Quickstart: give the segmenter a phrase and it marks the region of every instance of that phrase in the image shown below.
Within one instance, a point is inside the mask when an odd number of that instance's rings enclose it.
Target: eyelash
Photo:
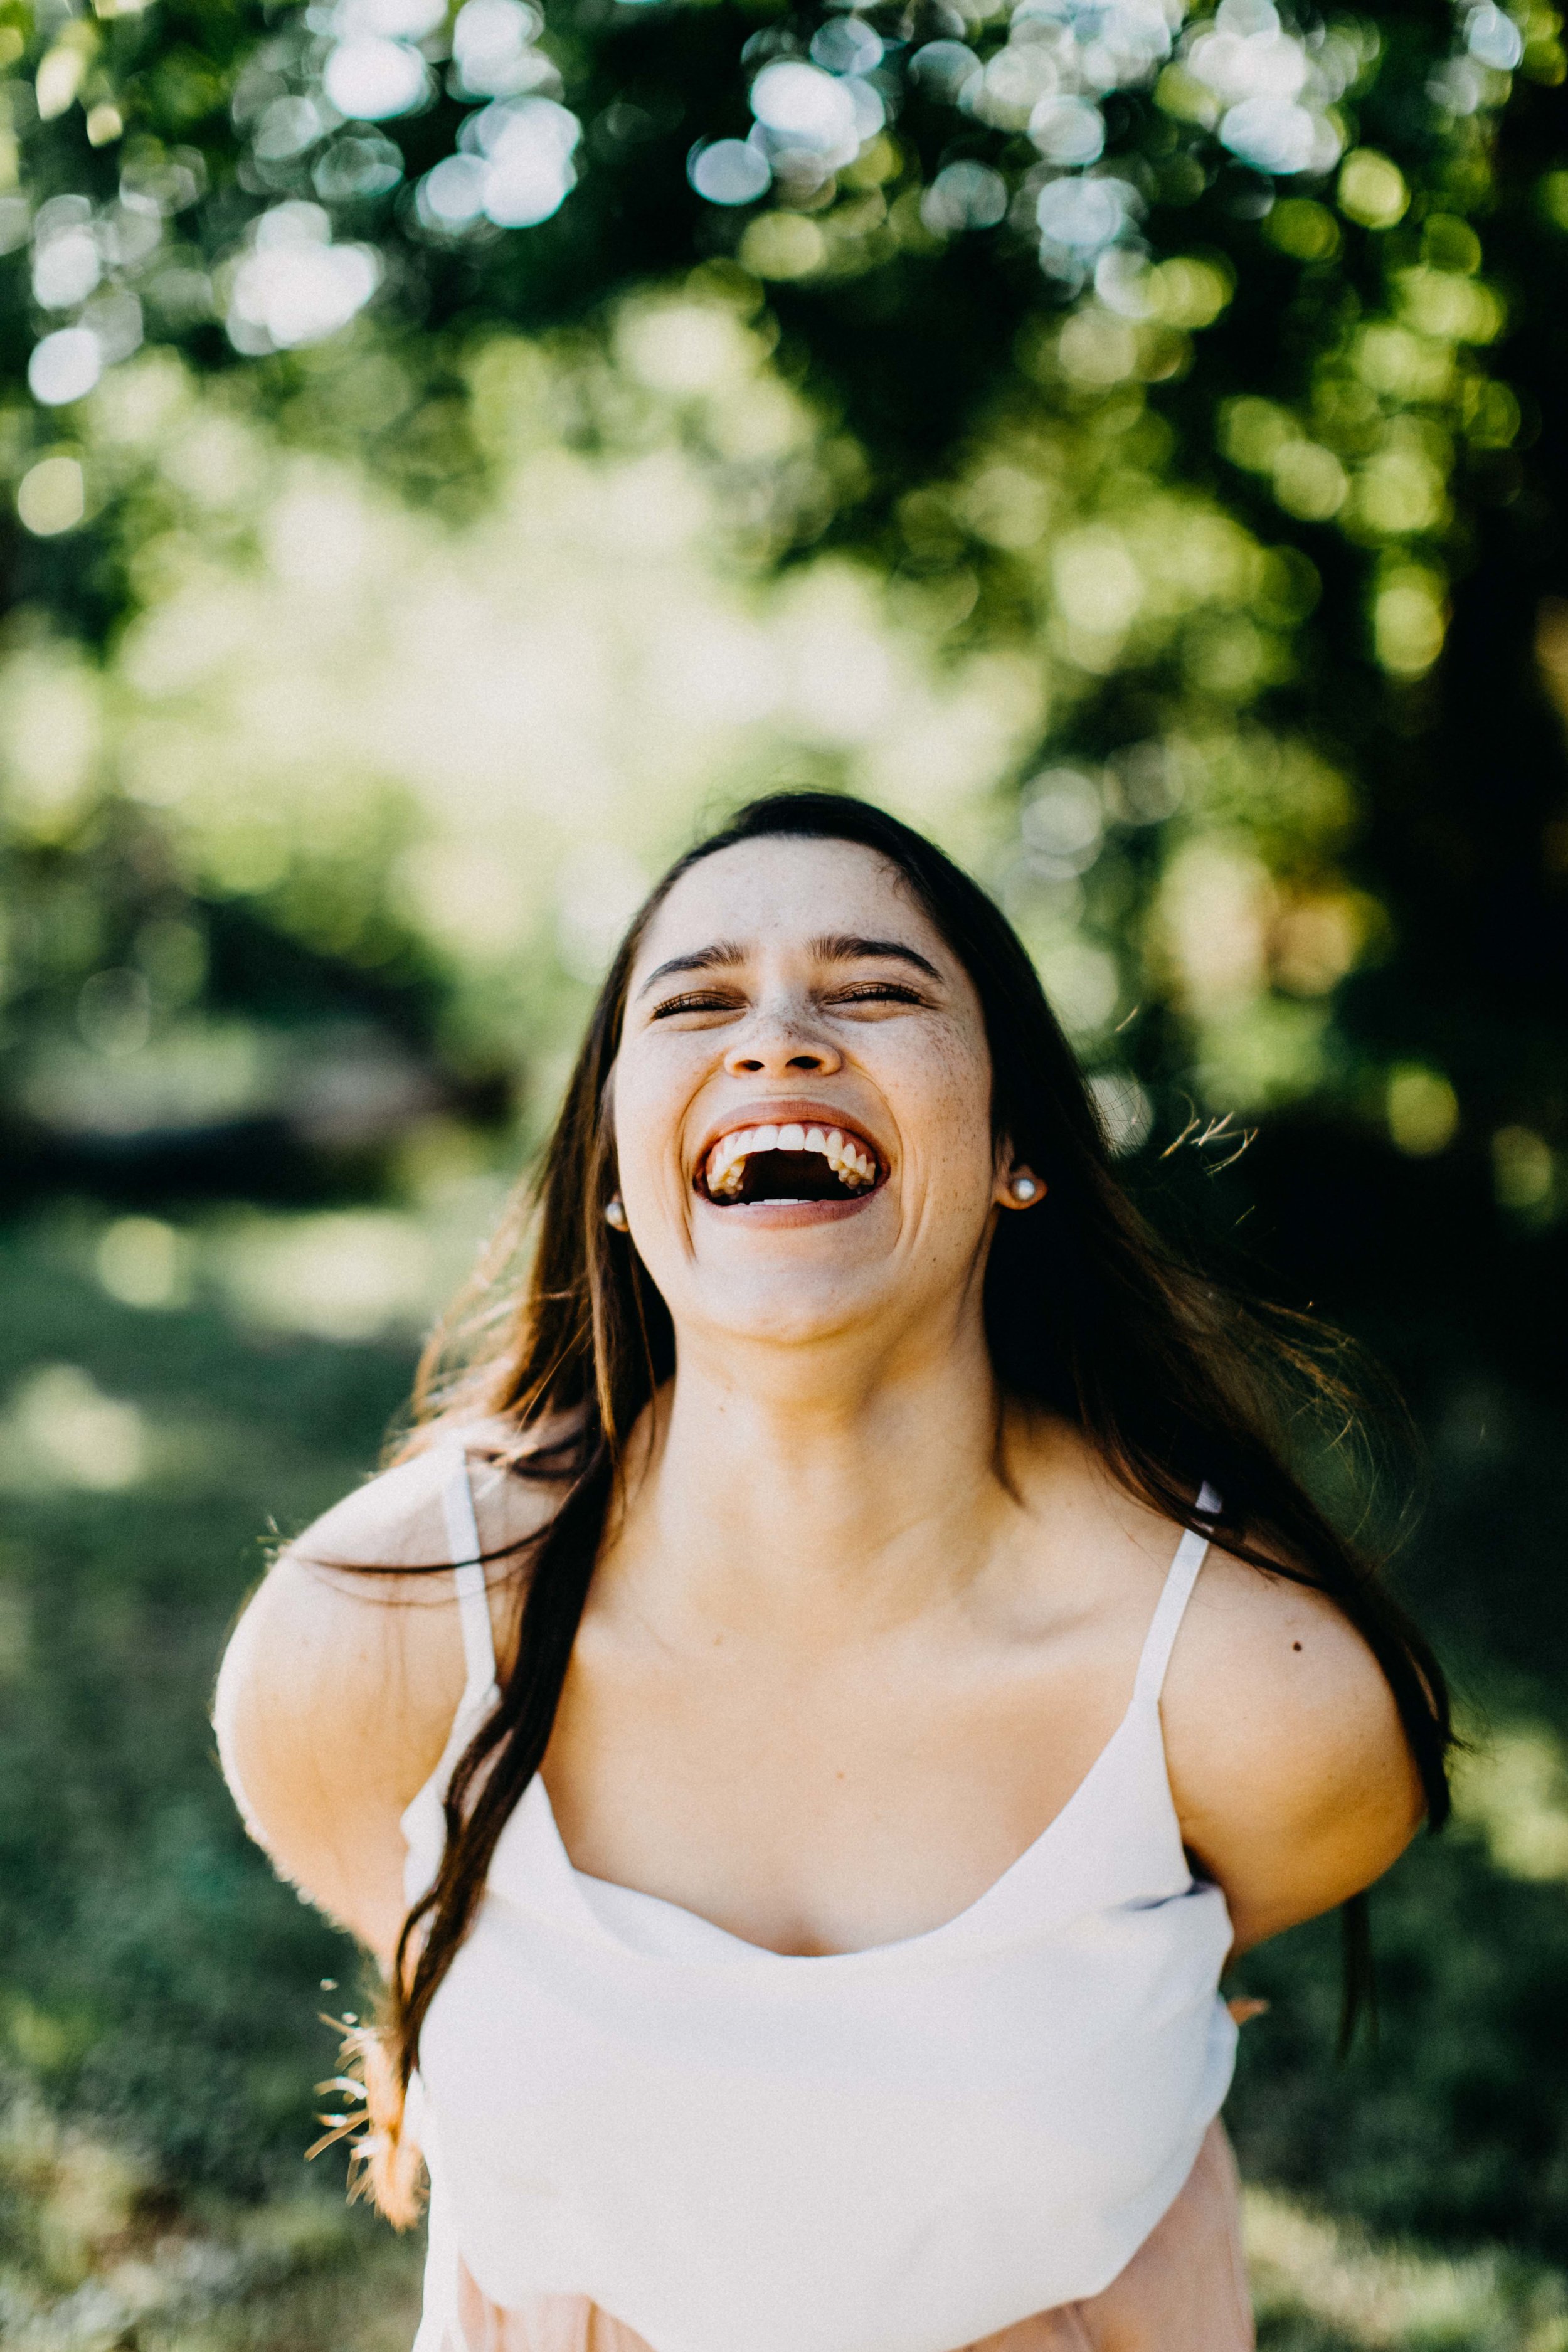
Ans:
[[[679,996],[655,1007],[650,1017],[655,1021],[683,1013],[719,1012],[732,1009],[742,1001],[712,991]],[[891,982],[871,982],[841,991],[834,1002],[886,1002],[919,1005],[924,1001],[916,991]]]
[[[864,983],[841,992],[842,1000],[881,1001],[918,1004],[923,1002],[917,991],[898,983],[879,982]]]
[[[653,1008],[650,1018],[657,1021],[679,1013],[692,1012],[721,1011],[731,1008],[734,1000],[709,993],[686,995],[669,1000]]]

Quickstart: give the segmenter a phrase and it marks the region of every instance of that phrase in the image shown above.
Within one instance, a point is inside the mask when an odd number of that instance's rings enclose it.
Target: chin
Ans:
[[[800,1348],[825,1345],[889,1313],[895,1297],[890,1268],[879,1278],[868,1269],[858,1280],[846,1269],[812,1268],[798,1265],[748,1271],[700,1283],[689,1301],[693,1322],[729,1339]]]

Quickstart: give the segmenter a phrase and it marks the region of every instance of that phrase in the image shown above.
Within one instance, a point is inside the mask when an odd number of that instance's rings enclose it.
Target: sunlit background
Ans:
[[[1378,1901],[1382,2035],[1335,2068],[1333,1930],[1308,1929],[1247,1963],[1270,2013],[1247,2030],[1235,2102],[1264,2352],[1568,2352],[1568,1623],[1558,1600],[1568,1483],[1562,1348],[1568,1196],[1568,146],[1561,16],[1541,0],[1391,0],[1356,15],[1261,0],[0,0],[0,2337],[27,2352],[403,2352],[413,2334],[418,2257],[300,2162],[333,2038],[318,2018],[367,1998],[352,1953],[268,1877],[218,1784],[203,1710],[224,1633],[265,1552],[374,1465],[432,1315],[463,1280],[544,1128],[613,942],[664,859],[751,791],[800,782],[859,791],[932,832],[1003,899],[1082,1056],[1127,1180],[1155,1215],[1278,1299],[1326,1311],[1373,1347],[1406,1392],[1426,1453],[1411,1486],[1393,1429],[1373,1444],[1374,1515],[1457,1676],[1469,1735],[1455,1832],[1406,1858]]]

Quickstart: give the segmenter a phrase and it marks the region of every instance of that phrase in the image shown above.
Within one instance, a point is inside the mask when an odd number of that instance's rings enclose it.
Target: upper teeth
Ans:
[[[844,1183],[855,1189],[875,1181],[878,1172],[877,1161],[840,1129],[792,1123],[738,1129],[725,1136],[711,1149],[707,1164],[707,1181],[710,1193],[738,1193],[742,1184],[746,1160],[754,1153],[779,1150],[788,1152],[812,1151],[822,1154]]]

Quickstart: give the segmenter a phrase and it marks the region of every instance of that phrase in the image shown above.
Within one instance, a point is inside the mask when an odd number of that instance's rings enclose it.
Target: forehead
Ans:
[[[804,947],[826,934],[889,938],[918,949],[942,971],[953,971],[953,958],[901,873],[879,853],[858,843],[781,836],[737,844],[700,861],[678,881],[650,923],[636,961],[639,972],[669,957],[723,940],[746,950]]]

